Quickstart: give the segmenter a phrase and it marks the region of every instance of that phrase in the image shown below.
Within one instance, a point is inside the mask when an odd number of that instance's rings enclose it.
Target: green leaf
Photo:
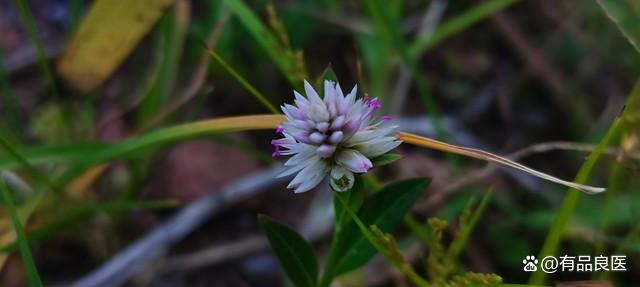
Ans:
[[[29,282],[29,286],[42,286],[38,272],[31,254],[29,245],[21,222],[17,213],[17,211],[12,198],[5,181],[0,174],[0,192],[11,219],[16,235],[21,255],[26,269]]]
[[[402,156],[398,154],[391,153],[387,153],[372,159],[372,163],[374,167],[378,167],[387,165],[392,163],[402,158]]]
[[[212,58],[220,65],[237,81],[264,106],[270,111],[274,114],[281,114],[281,112],[261,93],[246,79],[238,72],[225,61],[212,49],[205,47]]]
[[[287,275],[296,286],[300,287],[317,285],[318,271],[318,265],[316,257],[311,246],[300,235],[290,228],[264,215],[260,215],[259,220],[261,225],[264,230],[272,248],[282,267]]]
[[[636,50],[636,51],[640,53],[640,25],[638,25],[640,18],[640,4],[635,1],[605,0],[597,0],[597,2],[611,20],[613,22],[617,25],[620,31],[623,35]]]
[[[273,129],[284,120],[284,116],[276,115],[254,115],[248,116],[231,117],[212,119],[180,124],[150,132],[146,134],[107,146],[106,148],[95,151],[84,160],[72,167],[61,176],[56,183],[59,185],[65,184],[89,168],[100,163],[141,151],[148,150],[153,147],[174,142],[180,140],[219,133],[267,129]]]
[[[92,153],[109,147],[109,144],[97,143],[68,143],[64,144],[57,144],[43,145],[26,148],[16,148],[16,152],[22,156],[29,164],[33,166],[45,164],[52,164],[78,161],[86,159],[87,155]],[[14,169],[24,166],[22,161],[7,153],[0,154],[0,169]]]
[[[155,62],[152,83],[145,92],[139,106],[138,115],[139,124],[144,127],[158,114],[167,103],[169,96],[173,91],[178,73],[178,69],[183,47],[185,43],[187,29],[190,21],[189,12],[189,5],[185,2],[177,1],[171,10],[160,19],[155,37],[156,43]]]
[[[431,285],[423,278],[415,272],[408,262],[406,262],[402,253],[394,239],[390,234],[386,234],[375,225],[371,225],[368,229],[364,224],[342,198],[336,197],[337,200],[347,212],[347,213],[356,225],[366,240],[390,263],[398,269],[402,273],[410,279],[412,283],[419,287],[427,287]]]
[[[366,226],[375,225],[382,231],[386,233],[391,233],[396,228],[417,198],[425,191],[429,183],[429,179],[411,179],[394,183],[387,186],[366,200],[358,212],[358,216]],[[335,277],[353,270],[361,266],[367,262],[375,255],[376,251],[363,235],[354,221],[349,221],[344,227],[340,235],[336,237],[333,248],[336,248],[336,254],[341,257],[336,260],[335,267],[332,275]]]
[[[484,1],[458,15],[453,18],[442,23],[431,33],[425,33],[421,35],[418,35],[417,39],[413,42],[410,48],[411,54],[415,56],[418,56],[424,53],[425,51],[434,46],[479,22],[486,19],[492,15],[518,2],[518,0],[492,0],[490,1]]]
[[[54,79],[54,75],[50,65],[37,29],[35,21],[30,11],[29,6],[26,0],[15,0],[16,7],[17,7],[27,35],[30,41],[35,46],[36,57],[41,70],[44,74],[48,87],[54,100],[59,100],[60,96]]]

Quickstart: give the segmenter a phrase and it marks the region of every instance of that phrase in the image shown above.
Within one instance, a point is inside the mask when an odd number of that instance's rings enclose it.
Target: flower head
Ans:
[[[306,80],[304,86],[306,98],[294,90],[295,105],[286,104],[281,107],[287,119],[275,130],[285,137],[272,140],[275,150],[272,155],[276,157],[281,155],[292,156],[285,162],[286,170],[279,176],[285,176],[298,173],[287,187],[299,193],[315,188],[328,174],[331,187],[337,191],[346,191],[354,185],[354,173],[364,173],[373,167],[371,159],[390,151],[401,143],[395,136],[396,126],[386,124],[390,117],[384,116],[379,119],[373,115],[380,107],[379,100],[375,98],[357,99],[357,85],[345,97],[339,85],[329,81],[324,81],[324,95],[322,99]]]

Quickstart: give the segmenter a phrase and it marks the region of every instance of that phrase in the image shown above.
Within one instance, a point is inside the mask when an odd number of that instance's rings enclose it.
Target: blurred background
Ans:
[[[187,286],[283,286],[287,284],[255,218],[262,212],[290,225],[311,240],[320,258],[325,258],[332,229],[331,191],[324,186],[300,195],[286,189],[286,179],[275,179],[269,141],[276,136],[271,130],[181,138],[128,150],[127,144],[146,134],[181,123],[227,116],[271,113],[264,100],[276,106],[292,101],[293,89],[301,90],[303,78],[315,84],[333,70],[345,91],[358,84],[359,91],[381,99],[383,113],[392,115],[402,130],[510,156],[522,163],[565,179],[573,179],[591,152],[610,130],[607,147],[594,166],[586,168],[582,179],[592,185],[609,187],[607,194],[581,195],[522,173],[492,167],[483,162],[407,146],[396,149],[403,159],[373,171],[382,182],[414,177],[431,177],[433,183],[412,209],[419,222],[435,216],[449,221],[442,242],[451,241],[467,203],[493,189],[493,195],[456,263],[454,269],[499,275],[508,283],[527,283],[531,274],[523,271],[524,256],[538,254],[560,213],[567,219],[558,253],[574,255],[627,254],[627,272],[573,272],[550,274],[548,283],[597,280],[581,286],[631,286],[640,281],[638,205],[636,105],[630,100],[620,125],[613,124],[632,92],[640,67],[638,51],[640,7],[639,1],[536,1],[530,0],[432,1],[301,1],[75,0],[0,0],[0,136],[3,140],[0,162],[24,226],[38,271],[46,286]],[[0,286],[25,286],[27,277],[6,207],[0,216]],[[404,278],[379,257],[360,270],[346,276],[335,286],[411,286]],[[429,251],[406,226],[395,233],[408,259],[420,267]]]

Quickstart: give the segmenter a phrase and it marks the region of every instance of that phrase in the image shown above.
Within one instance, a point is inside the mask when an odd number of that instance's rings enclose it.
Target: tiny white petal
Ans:
[[[308,165],[298,173],[288,186],[288,188],[294,188],[294,193],[300,193],[305,192],[313,188],[319,184],[326,176],[328,172],[328,165],[324,161],[318,160],[312,164]]]
[[[329,127],[329,123],[327,122],[321,122],[316,124],[315,128],[319,130],[319,131],[324,133],[328,131]]]
[[[363,173],[368,171],[372,167],[372,163],[368,158],[358,151],[351,149],[346,149],[341,151],[336,160],[340,164],[349,170],[355,173]]]
[[[301,111],[306,112],[306,111],[310,105],[309,101],[303,96],[301,94],[294,90],[295,101],[294,99],[294,101],[296,105]]]
[[[376,157],[386,153],[400,145],[402,142],[397,140],[395,137],[386,137],[372,140],[355,146],[355,148],[359,151],[364,155],[370,158]]]
[[[346,119],[347,118],[343,115],[341,115],[337,117],[332,121],[330,128],[334,130],[342,128],[345,123]]]
[[[330,114],[327,110],[325,105],[323,104],[319,104],[321,105],[314,105],[310,107],[310,111],[308,115],[308,117],[312,120],[316,122],[328,122],[330,119]]]
[[[309,136],[310,140],[314,143],[319,144],[323,142],[326,136],[318,132],[314,132]]]
[[[337,144],[342,141],[344,136],[342,131],[336,131],[331,134],[329,138],[329,142],[333,144]]]
[[[317,148],[317,155],[323,158],[327,158],[331,156],[334,152],[336,150],[336,146],[335,145],[331,145],[323,144]]]
[[[318,94],[315,90],[310,84],[309,82],[305,80],[304,82],[304,86],[305,92],[310,103],[312,103],[314,105],[318,105],[322,103],[322,101]]]

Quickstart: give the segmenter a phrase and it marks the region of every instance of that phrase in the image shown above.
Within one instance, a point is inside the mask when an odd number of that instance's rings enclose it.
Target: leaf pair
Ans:
[[[309,243],[292,229],[264,215],[259,216],[260,223],[265,232],[273,250],[283,269],[295,286],[328,286],[333,278],[359,268],[367,262],[376,254],[376,250],[362,233],[352,216],[347,216],[346,211],[351,212],[358,209],[357,216],[360,222],[370,226],[377,226],[382,232],[390,233],[397,227],[418,197],[425,191],[429,181],[425,179],[410,179],[391,184],[387,186],[363,202],[361,196],[363,192],[361,184],[356,184],[352,190],[344,193],[335,193],[336,199],[346,203],[348,210],[341,206],[340,202],[335,202],[336,208],[336,232],[322,280],[318,282],[319,273],[317,260],[312,248]]]

